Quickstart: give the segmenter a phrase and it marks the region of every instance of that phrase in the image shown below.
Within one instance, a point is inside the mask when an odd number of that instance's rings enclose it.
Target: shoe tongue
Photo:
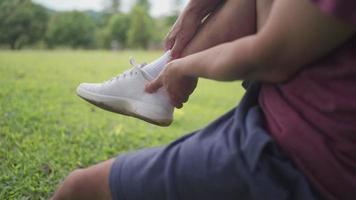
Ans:
[[[130,60],[130,64],[134,67],[130,70],[135,70],[135,69],[142,72],[143,77],[149,81],[155,80],[154,79],[154,77],[153,77],[148,73],[144,70],[144,68],[147,64],[145,63],[138,65],[132,57]]]

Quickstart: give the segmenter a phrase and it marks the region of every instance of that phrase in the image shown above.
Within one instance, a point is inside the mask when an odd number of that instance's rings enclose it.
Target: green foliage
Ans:
[[[184,134],[202,127],[234,106],[242,95],[243,91],[238,82],[230,83],[219,83],[205,80],[201,80],[196,91],[182,110],[176,110],[174,123],[168,128],[157,127],[133,118],[126,117],[101,110],[87,103],[76,96],[75,89],[80,82],[97,82],[102,81],[128,68],[127,58],[134,54],[140,61],[149,61],[159,56],[161,52],[124,51],[119,53],[96,51],[32,51],[10,52],[0,51],[0,186],[0,200],[27,199],[48,199],[54,191],[57,186],[69,172],[79,167],[85,167],[113,157],[121,152],[148,147],[164,145]]]
[[[49,47],[58,46],[69,46],[73,48],[80,48],[78,47],[87,48],[94,46],[95,34],[95,25],[92,19],[83,13],[75,11],[71,12],[63,12],[54,14],[51,19],[49,23],[48,28],[46,35],[46,41]]]
[[[129,29],[127,33],[127,43],[129,47],[133,48],[137,48],[141,47],[147,49],[154,34],[155,30],[154,26],[154,22],[153,20],[148,13],[148,11],[141,6],[139,5],[135,5],[137,6],[134,6],[130,14],[130,24]]]
[[[157,47],[159,47],[163,45],[164,40],[167,35],[167,34],[170,30],[171,26],[169,24],[168,26],[167,18],[169,17],[161,17],[154,20],[154,29],[160,31],[154,31],[154,33],[151,39],[151,42]]]
[[[121,11],[121,0],[106,0],[105,2],[106,4],[104,10],[105,12],[113,14],[118,13],[122,12]]]
[[[32,44],[38,41],[43,38],[47,26],[48,16],[46,10],[42,7],[38,5],[34,4],[29,0],[0,0],[0,43],[4,44],[8,44],[13,49],[19,49],[23,46],[27,44]]]
[[[92,10],[87,10],[89,11],[84,11],[83,13],[88,16],[89,16],[89,18],[93,21],[96,26],[96,27],[101,28],[104,24],[105,26],[108,20],[111,15],[107,13],[94,11]]]
[[[129,29],[130,25],[130,20],[128,15],[126,14],[119,13],[114,15],[110,18],[110,19],[108,24],[106,28],[107,33],[106,31],[107,36],[105,46],[110,48],[111,42],[115,41],[118,42],[119,46],[122,48],[126,47],[127,41],[127,33]]]
[[[148,12],[149,12],[150,8],[151,8],[151,4],[150,4],[149,0],[136,0],[136,5],[138,5],[142,7],[142,8]]]
[[[120,12],[121,5],[121,1],[119,0],[110,0],[112,1],[111,5],[112,11],[113,13],[117,13]]]
[[[171,15],[164,18],[167,28],[168,27],[169,27],[173,26],[176,21],[178,17],[178,15]]]
[[[162,30],[167,30],[164,23],[159,19],[154,19],[149,15],[148,11],[144,7],[145,4],[137,3],[132,9],[129,14],[119,13],[114,14],[110,19],[106,27],[98,31],[98,35],[100,46],[107,48],[112,47],[112,44],[117,44],[119,48],[145,48],[147,49],[150,44],[160,44],[163,37],[161,33],[166,34]],[[155,31],[157,26],[159,25],[161,31]]]
[[[25,45],[37,48],[53,48],[57,47],[86,48],[109,48],[113,47],[120,48],[156,48],[160,47],[162,40],[173,23],[177,15],[176,10],[173,16],[154,18],[150,16],[150,2],[147,0],[137,0],[131,11],[128,14],[120,12],[120,0],[111,0],[110,8],[103,12],[89,11],[81,12],[77,11],[71,12],[60,12],[49,10],[43,7],[33,4],[31,0],[0,0],[0,48],[6,48],[19,49]]]

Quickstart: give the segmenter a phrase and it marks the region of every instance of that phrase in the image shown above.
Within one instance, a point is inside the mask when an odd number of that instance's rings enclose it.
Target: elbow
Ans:
[[[284,58],[284,45],[275,45],[271,48],[266,48],[272,46],[266,46],[256,43],[253,50],[254,64],[254,73],[251,73],[251,79],[257,80],[263,82],[273,83],[277,84],[286,82],[292,78],[296,72],[297,67],[296,67],[285,59]]]
[[[296,67],[289,62],[278,59],[281,57],[276,57],[272,55],[270,56],[265,56],[256,60],[258,61],[255,68],[254,79],[262,82],[273,83],[275,84],[284,83],[290,80],[295,74],[297,70],[297,67]]]
[[[258,65],[257,63],[255,69],[255,73],[252,74],[252,79],[264,82],[273,83],[277,84],[280,83],[284,83],[288,81],[294,77],[298,70],[298,67],[296,67],[288,62],[281,62],[280,60],[274,59],[267,59],[265,60],[259,60]]]
[[[269,70],[269,72],[264,73],[260,75],[257,79],[263,82],[271,83],[276,84],[284,83],[289,81],[294,75],[295,74],[284,70],[279,70],[273,69],[275,70]]]

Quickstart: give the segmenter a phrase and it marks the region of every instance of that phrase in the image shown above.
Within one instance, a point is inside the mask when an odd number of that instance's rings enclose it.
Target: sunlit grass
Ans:
[[[90,51],[28,51],[14,52],[0,51],[0,199],[47,199],[55,189],[56,185],[72,170],[78,167],[84,167],[115,156],[121,152],[147,147],[166,144],[180,136],[200,128],[236,105],[243,93],[239,82],[229,83],[221,83],[205,80],[201,80],[197,89],[183,109],[175,111],[175,122],[169,128],[162,128],[134,119],[107,112],[90,105],[77,97],[75,93],[76,86],[81,82],[101,82],[121,72],[129,67],[128,60],[129,56],[136,56],[138,61],[149,61],[160,55],[160,52],[126,51],[122,52]]]

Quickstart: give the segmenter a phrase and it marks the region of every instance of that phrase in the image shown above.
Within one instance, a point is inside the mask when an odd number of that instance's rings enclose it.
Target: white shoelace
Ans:
[[[129,61],[129,62],[132,67],[128,70],[124,71],[123,73],[119,74],[116,76],[107,81],[103,82],[106,83],[108,83],[119,79],[124,78],[128,76],[132,76],[133,74],[133,70],[136,68],[141,68],[145,66],[146,64],[147,63],[138,64],[134,58],[132,56]]]

